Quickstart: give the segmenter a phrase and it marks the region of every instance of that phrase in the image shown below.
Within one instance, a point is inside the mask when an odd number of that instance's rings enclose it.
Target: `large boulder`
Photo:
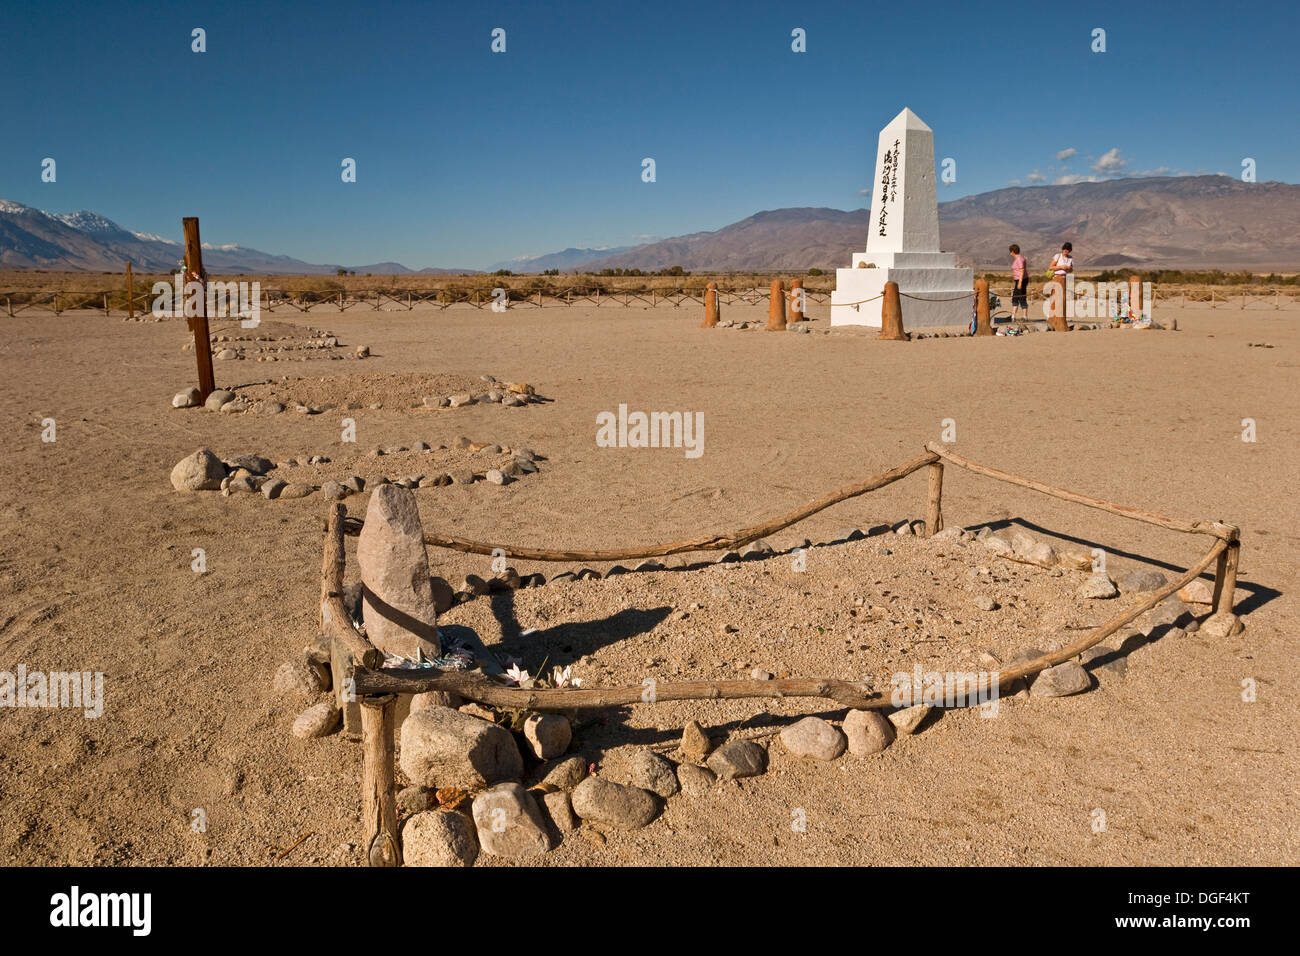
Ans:
[[[369,640],[382,651],[415,660],[418,651],[430,659],[442,656],[436,629],[437,616],[422,528],[414,493],[395,485],[383,484],[372,491],[357,549],[357,558],[363,585],[363,615]]]
[[[191,455],[177,463],[172,470],[170,478],[173,488],[178,491],[220,490],[222,480],[226,477],[227,471],[226,466],[214,453],[207,449],[199,449]]]
[[[434,789],[450,787],[472,790],[504,781],[518,780],[523,774],[523,761],[513,737],[505,728],[446,707],[433,707],[410,714],[401,725],[401,768],[411,782]]]
[[[532,795],[517,783],[503,783],[480,794],[473,801],[472,812],[481,848],[487,853],[510,858],[528,858],[540,856],[551,848],[551,841],[545,826],[545,821]]]
[[[403,862],[409,866],[470,867],[478,857],[479,848],[474,826],[462,813],[435,810],[416,813],[406,820],[401,831]]]
[[[588,776],[572,792],[571,798],[572,810],[582,819],[623,829],[635,829],[645,826],[654,819],[659,807],[656,797],[648,791],[635,787],[618,784],[601,778]]]

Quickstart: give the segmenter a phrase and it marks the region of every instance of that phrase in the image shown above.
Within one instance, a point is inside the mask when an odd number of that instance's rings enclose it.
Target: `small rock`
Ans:
[[[1186,604],[1204,604],[1208,605],[1213,603],[1213,584],[1197,577],[1177,591],[1177,597]]]
[[[184,391],[175,394],[172,400],[172,407],[177,408],[184,408],[197,407],[199,404],[199,391],[197,387],[192,387]]]
[[[1033,696],[1044,697],[1062,697],[1086,691],[1091,687],[1091,678],[1087,671],[1076,661],[1067,661],[1041,671],[1030,683],[1030,692]]]
[[[680,746],[683,753],[689,758],[695,760],[705,760],[713,748],[713,742],[697,721],[692,720],[684,727]]]
[[[331,733],[338,726],[341,712],[333,700],[325,700],[311,706],[298,715],[292,726],[292,736],[302,739],[324,737]]]
[[[708,767],[724,782],[737,778],[759,775],[765,771],[767,759],[767,754],[763,747],[753,741],[745,740],[738,740],[725,743],[710,755],[707,762]]]
[[[170,476],[171,483],[174,489],[181,491],[219,490],[227,473],[226,467],[217,456],[207,449],[200,449],[175,465]]]
[[[1200,623],[1199,629],[1205,636],[1216,639],[1220,639],[1237,634],[1244,630],[1244,626],[1236,615],[1225,612],[1219,612],[1211,615]]]
[[[774,675],[770,672],[756,667],[751,670],[749,675],[752,680],[768,681],[774,679]]]
[[[509,477],[504,474],[500,469],[490,469],[485,474],[486,481],[492,484],[499,485],[504,485],[510,481]]]
[[[341,500],[347,496],[348,490],[345,486],[337,482],[331,481],[327,481],[322,485],[321,490],[323,497],[327,500]]]
[[[871,755],[882,751],[893,742],[896,736],[894,725],[877,711],[871,710],[850,710],[843,723],[843,730],[847,738],[848,751],[855,756]]]
[[[807,757],[823,761],[831,761],[842,755],[848,745],[843,733],[820,717],[809,716],[782,730],[779,736],[782,743],[791,753],[801,757]]]
[[[568,719],[561,715],[553,714],[534,714],[527,718],[524,725],[524,737],[533,753],[538,759],[547,760],[559,757],[567,750],[572,738],[572,731]]]
[[[276,694],[304,698],[313,696],[328,689],[330,685],[329,671],[323,666],[313,661],[299,659],[282,664],[273,677],[272,688]]]
[[[996,553],[1001,554],[1010,554],[1013,550],[1011,544],[1002,536],[997,534],[989,533],[981,538],[977,537],[977,540],[982,540],[985,546]]]
[[[479,852],[478,840],[471,822],[463,813],[431,810],[416,813],[404,822],[401,832],[403,862],[408,866],[470,867],[474,864]]]
[[[896,525],[893,530],[896,535],[903,536],[910,536],[914,534],[914,532],[911,522],[905,521]]]
[[[1091,575],[1078,589],[1077,594],[1081,599],[1108,599],[1116,597],[1119,593],[1110,577],[1102,571]]]
[[[573,810],[583,820],[625,829],[637,829],[650,823],[658,813],[659,806],[655,796],[644,789],[619,784],[600,778],[588,776],[574,789],[571,799]]]
[[[239,358],[239,353],[233,349],[227,348],[218,351],[213,358],[220,360],[234,360]]]
[[[268,500],[273,500],[279,497],[284,489],[288,487],[288,483],[278,478],[270,478],[261,486],[261,492]]]
[[[630,783],[634,786],[657,794],[664,799],[677,793],[680,788],[674,766],[670,761],[648,748],[643,747],[637,749],[631,757],[628,770]]]
[[[975,606],[979,609],[985,611],[991,611],[996,610],[999,606],[997,602],[990,596],[986,594],[981,594],[974,599]]]
[[[315,489],[313,486],[305,484],[291,484],[281,490],[278,497],[281,499],[297,499],[306,497],[314,493]]]
[[[716,782],[718,776],[709,768],[687,763],[679,766],[677,770],[677,774],[682,793],[691,797],[699,796],[709,791]]]
[[[1098,644],[1083,651],[1079,656],[1080,664],[1090,671],[1100,670],[1122,680],[1126,675],[1127,667],[1127,655],[1123,655],[1114,649],[1103,644]],[[1091,667],[1087,666],[1099,660],[1103,661]]]
[[[588,775],[588,765],[581,756],[575,755],[559,761],[550,767],[540,781],[540,785],[570,791]]]
[[[210,393],[204,403],[205,409],[212,411],[219,411],[223,405],[234,400],[236,395],[232,392],[227,390],[217,389]]]
[[[888,719],[895,729],[898,735],[908,735],[913,734],[932,708],[926,704],[918,704],[889,714]]]
[[[1168,583],[1164,574],[1158,571],[1142,568],[1129,573],[1123,580],[1123,589],[1125,593],[1145,592],[1154,591]]]
[[[482,793],[473,800],[472,813],[482,851],[492,854],[512,858],[530,858],[542,855],[551,848],[551,840],[546,831],[543,818],[532,795],[517,783],[502,783]]]
[[[572,809],[570,795],[562,790],[543,793],[541,797],[541,808],[544,814],[561,833],[571,832],[577,828],[579,821]]]

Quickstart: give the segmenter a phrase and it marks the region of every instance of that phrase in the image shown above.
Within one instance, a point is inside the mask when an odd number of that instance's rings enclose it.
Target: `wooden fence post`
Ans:
[[[135,316],[133,289],[133,282],[132,263],[128,260],[126,264],[127,296],[128,313],[131,320],[134,320]]]
[[[198,217],[183,217],[185,247],[185,285],[192,279],[199,283],[201,292],[197,315],[190,318],[189,322],[194,338],[199,384],[199,401],[204,402],[215,387],[208,319],[206,312],[206,274],[203,268]],[[184,288],[182,288],[182,314],[184,314]]]
[[[785,310],[784,285],[782,280],[776,279],[771,282],[769,300],[769,316],[766,331],[782,331],[787,329]]]
[[[1067,308],[1065,289],[1065,276],[1054,276],[1051,282],[1059,288],[1051,295],[1050,304],[1049,326],[1054,331],[1064,332],[1069,331],[1069,325],[1065,315]]]
[[[908,334],[904,331],[898,282],[890,281],[885,283],[882,301],[882,316],[881,331],[878,338],[882,340],[903,341],[908,341]]]
[[[942,529],[942,517],[941,504],[943,473],[943,462],[933,462],[927,466],[928,472],[928,485],[926,521],[926,537],[932,537]]]
[[[709,282],[706,287],[705,300],[705,318],[701,328],[712,328],[717,326],[720,316],[719,312],[717,287],[715,282]]]
[[[1228,542],[1227,548],[1220,554],[1217,563],[1213,599],[1214,612],[1232,614],[1234,606],[1234,598],[1240,551],[1240,540],[1235,538]]]
[[[977,278],[974,283],[974,289],[976,320],[976,329],[974,333],[977,336],[990,336],[994,334],[991,324],[989,308],[989,284],[987,278]]]
[[[803,310],[805,299],[803,291],[803,281],[800,277],[792,280],[790,287],[790,323],[805,321],[806,317]]]
[[[365,831],[363,848],[370,866],[400,867],[402,861],[397,822],[394,769],[395,693],[376,697],[368,696],[359,698],[363,733],[363,820]]]

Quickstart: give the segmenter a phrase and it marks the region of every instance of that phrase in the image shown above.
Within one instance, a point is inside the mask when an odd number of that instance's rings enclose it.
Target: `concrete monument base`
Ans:
[[[899,285],[904,326],[908,328],[938,326],[969,326],[972,305],[973,270],[956,267],[954,253],[908,253],[882,253],[870,259],[867,253],[854,253],[854,268],[836,269],[836,286],[831,299],[831,325],[858,325],[881,328],[881,302],[876,297],[882,294],[885,282],[894,281]]]

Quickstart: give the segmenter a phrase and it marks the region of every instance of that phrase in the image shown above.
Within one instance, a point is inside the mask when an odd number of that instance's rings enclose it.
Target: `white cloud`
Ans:
[[[1104,176],[1117,176],[1123,173],[1128,164],[1128,160],[1121,157],[1119,148],[1115,147],[1103,154],[1091,167],[1094,172]]]
[[[1069,185],[1086,182],[1097,182],[1101,181],[1099,177],[1095,176],[1089,176],[1078,174],[1067,174],[1059,177],[1052,183],[1055,185]]]
[[[864,196],[871,196],[871,189],[859,189],[859,195]]]
[[[1021,186],[1021,179],[1014,179],[1007,182],[1007,186]]]
[[[1041,173],[1038,169],[1036,169],[1026,176],[1026,181],[1029,183],[1040,183],[1045,182],[1047,177]]]
[[[1077,150],[1072,147],[1059,151],[1056,155],[1056,159],[1059,161],[1067,160],[1077,154]]]

